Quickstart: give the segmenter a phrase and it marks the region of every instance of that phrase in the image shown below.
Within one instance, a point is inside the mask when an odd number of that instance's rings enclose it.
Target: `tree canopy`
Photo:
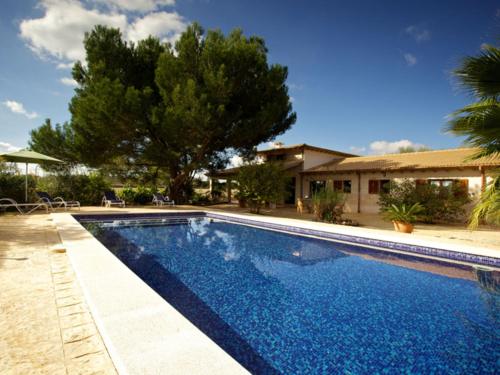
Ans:
[[[411,153],[427,151],[431,151],[431,148],[424,146],[417,147],[411,146],[403,146],[405,147],[401,147],[398,149],[398,153]]]
[[[245,37],[240,29],[235,30],[226,36],[220,31],[205,31],[197,24],[192,24],[173,46],[150,37],[135,44],[124,41],[118,29],[97,26],[85,36],[86,61],[76,63],[73,69],[73,77],[78,84],[70,104],[71,122],[67,125],[52,128],[49,122],[32,132],[30,147],[43,152],[47,144],[57,144],[61,138],[70,146],[58,146],[63,150],[71,150],[71,158],[88,166],[95,167],[114,165],[162,169],[170,175],[171,195],[177,198],[185,185],[189,184],[198,170],[223,168],[233,152],[249,156],[258,144],[271,140],[289,129],[296,120],[286,86],[287,68],[278,64],[270,65],[267,60],[267,47],[260,37]]]

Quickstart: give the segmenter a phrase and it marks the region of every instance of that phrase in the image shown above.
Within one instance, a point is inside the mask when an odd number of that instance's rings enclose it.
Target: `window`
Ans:
[[[346,193],[351,193],[351,180],[334,180],[333,183],[333,187],[335,191],[340,191]]]
[[[453,189],[455,196],[460,197],[468,194],[468,179],[431,179],[427,181],[431,185],[435,186],[449,189]]]
[[[275,155],[269,155],[267,158],[268,161],[281,161],[285,160],[285,154],[277,154]]]
[[[343,183],[343,192],[346,193],[351,193],[351,180],[344,180]]]
[[[386,193],[386,194],[390,192],[390,180],[380,180],[380,190],[382,193]]]
[[[390,190],[390,180],[369,180],[368,182],[368,186],[369,194],[378,194],[382,192],[383,193],[388,193]]]
[[[321,191],[326,189],[326,181],[324,180],[317,180],[315,181],[310,181],[310,195],[311,197],[315,194]]]

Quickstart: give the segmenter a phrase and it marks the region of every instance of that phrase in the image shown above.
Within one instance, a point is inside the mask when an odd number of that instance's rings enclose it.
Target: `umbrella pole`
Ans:
[[[28,203],[28,163],[26,163],[25,180],[25,202]]]

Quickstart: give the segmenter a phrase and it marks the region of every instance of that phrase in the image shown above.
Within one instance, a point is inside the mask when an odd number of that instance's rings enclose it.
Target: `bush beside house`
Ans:
[[[395,181],[391,181],[387,192],[381,192],[379,199],[380,211],[385,212],[394,205],[398,206],[405,205],[409,207],[419,203],[423,208],[419,215],[419,220],[426,223],[447,222],[452,222],[462,220],[466,212],[465,207],[471,200],[465,187],[458,184],[454,184],[448,187],[441,186],[437,186],[430,184],[416,184],[414,180],[406,179],[399,182]]]
[[[285,192],[285,174],[279,164],[275,163],[265,163],[263,164],[253,164],[242,166],[240,169],[236,179],[239,191],[237,197],[240,202],[245,201],[251,212],[259,213],[261,208],[266,204],[275,204],[284,198]]]

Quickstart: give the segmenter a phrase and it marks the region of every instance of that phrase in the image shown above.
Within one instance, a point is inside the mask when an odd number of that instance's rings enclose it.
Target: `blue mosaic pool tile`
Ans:
[[[362,245],[366,245],[413,253],[419,255],[426,255],[451,260],[461,261],[500,268],[500,258],[469,254],[456,251],[451,251],[443,249],[399,243],[374,239],[363,237],[355,236],[297,227],[259,221],[243,218],[230,217],[210,212],[206,214],[209,217],[245,224],[294,233],[317,236],[317,237],[344,241]]]
[[[500,258],[469,254],[461,252],[429,247],[394,242],[374,239],[364,237],[334,233],[311,229],[265,222],[244,218],[229,216],[212,212],[196,211],[190,211],[188,212],[169,212],[147,213],[127,213],[121,214],[117,213],[101,215],[83,214],[76,214],[72,215],[80,222],[97,221],[108,221],[134,219],[188,218],[189,217],[206,217],[223,220],[236,223],[258,226],[264,228],[273,229],[292,233],[309,235],[332,240],[337,240],[349,242],[355,244],[373,246],[412,253],[419,255],[424,255],[451,260],[459,261],[500,268]]]
[[[470,267],[445,263],[443,274],[436,273],[434,260],[387,252],[344,243],[326,241],[240,225],[198,216],[179,225],[150,226],[141,223],[96,227],[90,222],[84,223],[106,247],[174,307],[253,374],[497,374],[500,355],[500,334],[498,330],[500,313],[499,274],[492,272],[477,273]],[[391,259],[414,259],[403,267],[392,264]],[[423,271],[426,262],[433,263],[433,273]]]

